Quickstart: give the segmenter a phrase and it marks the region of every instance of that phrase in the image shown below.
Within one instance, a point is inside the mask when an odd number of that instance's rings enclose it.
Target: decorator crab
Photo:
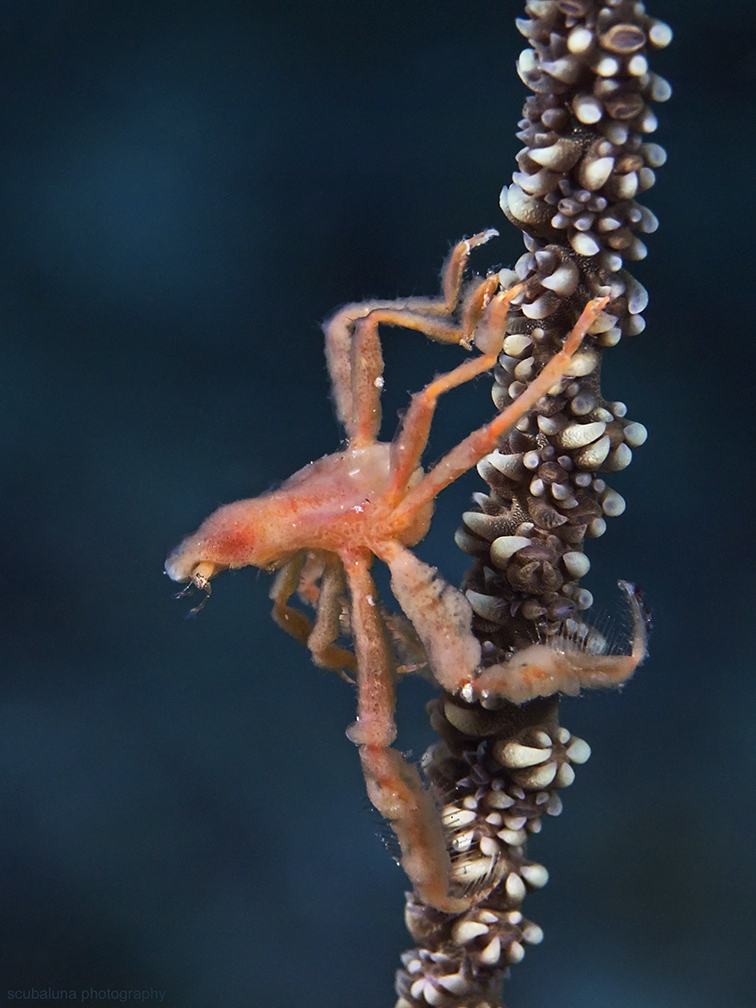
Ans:
[[[308,646],[317,665],[354,672],[358,695],[357,718],[347,734],[359,748],[370,801],[391,823],[401,845],[401,863],[423,901],[449,913],[463,912],[471,900],[453,893],[449,880],[450,860],[438,812],[416,769],[391,747],[396,735],[394,716],[397,661],[370,569],[376,557],[389,567],[392,591],[422,644],[430,671],[443,688],[471,703],[481,698],[482,688],[518,703],[543,691],[538,687],[523,691],[522,680],[545,675],[548,693],[563,688],[547,668],[555,653],[535,643],[545,654],[522,652],[510,669],[481,671],[481,648],[471,631],[471,608],[465,596],[409,550],[427,534],[436,494],[494,450],[502,436],[569,372],[571,357],[609,299],[590,300],[561,349],[505,410],[466,437],[425,474],[420,463],[439,396],[492,368],[501,352],[508,307],[521,285],[502,290],[496,273],[461,287],[470,251],[497,233],[488,230],[456,245],[443,272],[441,297],[394,301],[370,301],[340,309],[326,325],[326,351],[338,417],[346,431],[346,447],[303,468],[273,492],[220,507],[167,558],[166,571],[172,579],[209,594],[211,578],[225,570],[250,565],[278,573],[272,592],[275,621]],[[415,394],[392,443],[379,442],[383,364],[378,332],[380,324],[416,329],[432,339],[481,351]],[[599,675],[621,681],[632,671],[639,657],[596,659],[581,653],[578,662],[562,653],[573,677]],[[314,625],[288,602],[295,591],[312,603],[317,613]],[[336,643],[345,630],[353,639],[354,655]]]

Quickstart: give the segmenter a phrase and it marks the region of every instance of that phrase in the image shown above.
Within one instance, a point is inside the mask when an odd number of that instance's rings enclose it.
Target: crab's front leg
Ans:
[[[318,666],[343,673],[354,668],[355,660],[351,653],[335,644],[339,634],[340,596],[343,592],[343,575],[340,562],[334,555],[324,557],[321,585],[316,598],[312,600],[317,613],[314,626],[308,617],[288,604],[290,597],[300,588],[303,570],[309,554],[300,550],[278,573],[269,594],[274,603],[272,615],[275,622],[295,639],[309,648],[314,662]]]
[[[369,568],[372,558],[368,550],[356,550],[342,555],[351,597],[352,626],[357,663],[358,707],[357,721],[348,730],[348,737],[358,746],[369,798],[378,811],[390,822],[400,844],[402,866],[422,901],[447,913],[461,913],[470,907],[470,901],[450,895],[451,863],[438,810],[429,792],[425,790],[418,770],[404,760],[399,752],[390,747],[396,736],[395,715],[395,673],[393,660],[380,615],[376,590]]]

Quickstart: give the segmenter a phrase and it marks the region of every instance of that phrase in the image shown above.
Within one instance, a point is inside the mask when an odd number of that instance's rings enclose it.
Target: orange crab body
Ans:
[[[351,448],[310,463],[292,476],[275,491],[220,507],[191,535],[186,537],[166,562],[166,571],[172,579],[181,582],[189,581],[200,563],[214,566],[211,576],[225,569],[236,569],[250,565],[265,569],[275,569],[300,550],[323,550],[336,553],[351,549],[369,548],[381,540],[394,539],[405,545],[415,545],[427,534],[433,508],[431,501],[398,526],[382,499],[391,477],[390,461],[391,445],[381,442],[361,448]],[[422,469],[417,469],[409,485],[423,477]]]

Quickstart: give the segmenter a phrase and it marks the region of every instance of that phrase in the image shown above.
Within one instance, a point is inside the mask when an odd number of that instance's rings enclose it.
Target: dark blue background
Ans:
[[[513,134],[525,92],[512,67],[523,41],[512,26],[518,2],[279,3],[180,0],[5,0],[0,15],[0,377],[2,480],[0,759],[0,1001],[8,988],[162,988],[171,1008],[388,1008],[397,953],[408,944],[401,920],[404,879],[376,837],[383,829],[365,800],[356,753],[343,734],[354,713],[350,687],[321,670],[268,619],[268,577],[250,570],[222,578],[202,618],[187,623],[160,568],[168,550],[220,503],[255,494],[337,446],[317,322],[345,301],[435,291],[439,266],[453,240],[495,224],[503,236],[476,255],[479,269],[516,260],[522,243],[496,207],[518,146]],[[604,390],[651,430],[631,469],[610,480],[628,498],[628,510],[591,549],[590,586],[607,613],[615,608],[617,576],[642,584],[655,615],[652,655],[625,692],[566,701],[563,721],[595,748],[555,820],[530,847],[552,872],[552,882],[525,906],[547,937],[515,971],[506,995],[513,1008],[752,1008],[756,1000],[754,734],[753,187],[756,13],[750,0],[722,3],[658,0],[651,11],[674,25],[677,41],[653,63],[676,87],[657,136],[671,155],[646,201],[663,221],[637,274],[651,292],[647,332],[608,354]],[[419,385],[460,357],[409,332],[386,334],[388,421]],[[446,491],[422,553],[458,582],[467,562],[450,540],[477,477]],[[428,458],[436,457],[491,411],[486,378],[445,401]],[[422,709],[429,690],[419,681],[401,686],[401,746],[419,755],[431,738]]]

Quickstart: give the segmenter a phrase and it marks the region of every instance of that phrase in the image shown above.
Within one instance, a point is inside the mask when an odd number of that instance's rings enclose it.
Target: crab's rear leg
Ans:
[[[352,398],[353,410],[347,428],[351,447],[359,448],[373,443],[377,438],[381,421],[380,398],[382,386],[383,361],[378,328],[382,323],[416,330],[435,340],[468,345],[487,305],[498,286],[498,277],[489,276],[478,284],[467,301],[460,324],[456,325],[439,318],[416,314],[412,311],[380,309],[376,310],[357,322],[351,348]],[[465,362],[474,366],[478,364],[478,360]],[[480,369],[474,369],[474,374],[480,373]]]
[[[408,481],[417,468],[427,442],[433,417],[440,396],[446,392],[461,385],[494,367],[501,349],[505,333],[506,319],[510,302],[521,290],[521,284],[496,296],[491,303],[481,323],[475,330],[475,343],[482,352],[480,356],[465,361],[452,371],[438,377],[420,392],[414,395],[400,430],[394,440],[391,452],[391,478],[386,496],[388,505],[396,505],[403,496]]]
[[[438,810],[429,792],[424,789],[418,770],[404,760],[399,752],[390,747],[396,736],[394,719],[395,699],[395,670],[389,645],[380,615],[375,586],[369,570],[371,556],[366,549],[343,554],[343,559],[350,591],[352,624],[357,662],[358,706],[357,720],[348,731],[349,738],[358,745],[369,798],[378,811],[390,822],[400,844],[402,866],[423,902],[448,913],[461,913],[470,907],[470,901],[450,895],[451,863]]]
[[[324,324],[326,356],[338,418],[351,438],[354,432],[356,404],[360,399],[353,394],[353,343],[359,322],[373,312],[387,312],[384,322],[419,329],[430,337],[443,342],[460,342],[460,328],[442,320],[448,319],[457,308],[463,275],[472,249],[499,233],[490,229],[457,243],[442,272],[442,294],[440,298],[426,298],[416,297],[398,300],[371,300],[347,305],[341,309]],[[380,346],[369,365],[372,376],[366,380],[366,396],[376,406],[380,397],[380,382],[375,383],[382,373]],[[463,320],[461,330],[469,329],[469,320]],[[469,301],[465,313],[469,310]]]

